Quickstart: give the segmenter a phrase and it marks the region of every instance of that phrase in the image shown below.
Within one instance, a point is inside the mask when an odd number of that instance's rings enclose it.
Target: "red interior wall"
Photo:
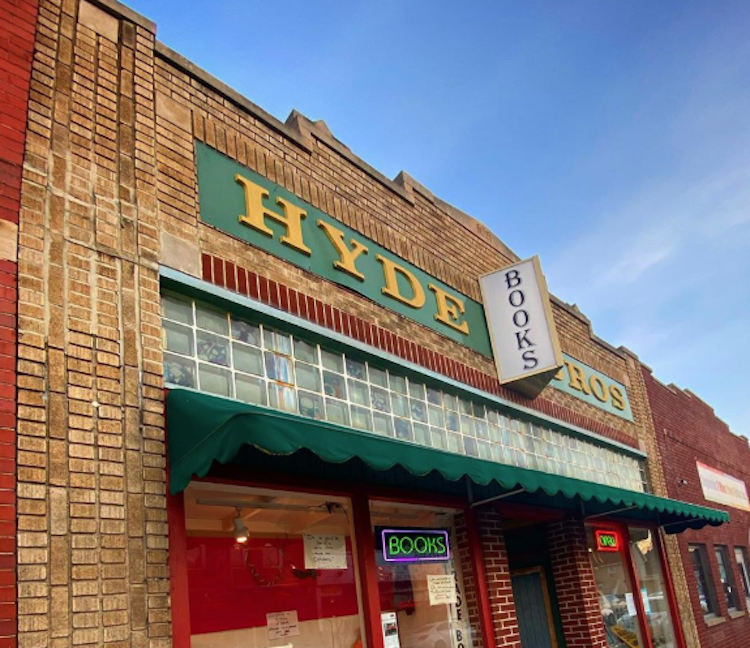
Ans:
[[[313,575],[306,575],[304,571],[303,543],[301,538],[274,538],[252,539],[243,548],[231,538],[201,537],[187,537],[187,559],[191,632],[197,634],[266,626],[266,613],[297,610],[299,622],[311,620],[358,614],[358,600],[350,544],[347,540],[347,563],[350,567],[345,570],[319,570]],[[281,576],[275,565],[279,548],[283,552]]]

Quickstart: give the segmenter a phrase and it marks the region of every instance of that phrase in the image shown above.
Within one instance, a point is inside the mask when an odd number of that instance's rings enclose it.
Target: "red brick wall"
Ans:
[[[4,0],[0,5],[0,239],[0,374],[0,648],[16,647],[17,641],[16,552],[16,395],[18,265],[16,259],[18,239],[17,228],[21,206],[21,186],[37,8],[37,0]]]
[[[495,639],[497,648],[521,648],[517,617],[513,598],[509,564],[500,515],[493,511],[485,511],[477,515],[477,522],[482,544]]]
[[[715,648],[733,646],[750,646],[750,624],[746,613],[738,618],[730,618],[718,576],[719,572],[713,548],[715,544],[728,545],[731,565],[737,587],[742,587],[739,573],[734,562],[734,547],[749,547],[750,513],[705,500],[702,491],[696,465],[697,460],[750,484],[750,449],[746,438],[733,434],[708,405],[689,392],[659,383],[645,367],[643,373],[652,412],[657,439],[663,457],[669,458],[664,465],[665,478],[669,497],[728,511],[731,522],[717,528],[707,527],[699,531],[686,531],[678,537],[680,553],[687,579],[689,601],[683,601],[692,608],[702,648]],[[699,605],[696,583],[688,550],[689,543],[706,544],[716,597],[723,621],[715,625],[707,625]],[[744,610],[744,596],[740,595],[740,606]]]
[[[585,531],[582,521],[570,519],[549,524],[548,539],[554,581],[567,648],[607,648],[607,642],[603,626],[595,578],[590,562]]]

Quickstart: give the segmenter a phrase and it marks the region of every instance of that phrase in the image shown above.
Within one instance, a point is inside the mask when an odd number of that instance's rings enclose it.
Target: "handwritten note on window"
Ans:
[[[455,577],[449,574],[445,575],[428,574],[427,579],[430,606],[447,604],[454,605],[457,603],[457,595]]]
[[[267,632],[269,640],[283,639],[287,637],[298,636],[300,635],[297,610],[283,612],[271,613],[266,614],[267,622]]]
[[[342,535],[316,535],[306,534],[304,537],[304,549],[305,569],[334,570],[343,569],[347,569],[346,538]]]

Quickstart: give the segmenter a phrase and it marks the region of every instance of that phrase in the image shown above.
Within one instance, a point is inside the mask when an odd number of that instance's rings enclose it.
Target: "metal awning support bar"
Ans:
[[[637,506],[627,506],[629,507],[624,507],[601,513],[590,515],[585,517],[584,520],[588,520],[601,517],[607,516],[618,513],[630,510],[640,508]]]
[[[677,521],[669,523],[663,524],[659,524],[660,528],[665,528],[676,525],[681,524],[685,524],[685,520],[679,520],[681,521]]]
[[[496,501],[521,493],[526,492],[526,488],[519,488],[499,495],[472,503],[470,507],[474,508]]]

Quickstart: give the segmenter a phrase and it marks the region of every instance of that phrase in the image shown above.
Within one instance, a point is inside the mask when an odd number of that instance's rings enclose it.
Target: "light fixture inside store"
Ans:
[[[236,541],[241,544],[247,543],[249,535],[249,532],[243,521],[240,508],[237,508],[237,515],[234,520],[234,537]]]

